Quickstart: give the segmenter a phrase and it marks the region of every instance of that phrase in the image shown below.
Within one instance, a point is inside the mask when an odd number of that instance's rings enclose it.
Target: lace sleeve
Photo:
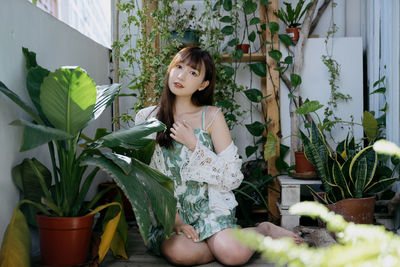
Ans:
[[[181,173],[182,180],[191,180],[208,183],[209,185],[213,185],[220,190],[227,192],[239,187],[243,179],[243,175],[240,170],[242,162],[237,153],[237,147],[232,143],[223,151],[217,155],[215,153],[198,141],[195,149],[187,163],[182,166]]]

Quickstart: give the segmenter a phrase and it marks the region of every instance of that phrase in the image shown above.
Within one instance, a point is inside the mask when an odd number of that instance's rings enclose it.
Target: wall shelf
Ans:
[[[234,59],[231,55],[225,54],[222,55],[222,62],[250,62],[250,58],[251,58],[251,63],[252,62],[266,62],[266,56],[262,54],[258,54],[251,54],[251,57],[250,57],[250,54],[244,54],[242,58],[238,61]]]

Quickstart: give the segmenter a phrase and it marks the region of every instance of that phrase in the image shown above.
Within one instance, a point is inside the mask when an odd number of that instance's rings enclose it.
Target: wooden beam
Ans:
[[[266,30],[263,34],[264,38],[261,38],[269,43],[264,46],[264,50],[266,54],[267,70],[267,77],[262,79],[262,84],[261,89],[264,96],[270,95],[262,104],[264,114],[263,114],[266,121],[271,121],[268,126],[268,133],[272,133],[278,141],[280,145],[280,139],[281,135],[280,130],[280,123],[279,108],[280,104],[279,96],[280,98],[279,71],[274,70],[277,66],[277,62],[271,58],[268,54],[269,51],[279,49],[279,42],[278,33],[272,36],[268,26],[267,25]],[[275,178],[274,182],[268,192],[268,202],[271,216],[270,220],[276,223],[279,222],[280,214],[276,204],[279,200],[280,196],[280,186]],[[278,18],[272,12],[278,10],[278,0],[271,0],[271,4],[268,5],[266,10],[265,6],[260,8],[260,18],[264,20],[267,24],[271,22],[278,22]],[[268,173],[271,175],[275,175],[279,174],[275,166],[276,157],[279,157],[279,145],[276,148],[276,156],[268,160]]]
[[[153,17],[151,15],[152,12],[157,10],[158,8],[158,1],[156,0],[142,0],[142,9],[145,10],[146,16],[146,22],[143,26],[144,30],[144,34],[143,39],[144,39],[144,43],[148,43],[147,42],[146,38],[151,30],[155,25]],[[148,85],[146,89],[146,95],[147,97],[146,102],[146,106],[150,106],[156,104],[148,100],[149,99],[155,99],[154,94],[153,87],[154,89],[154,77],[151,82]],[[158,52],[160,47],[160,41],[158,36],[157,35],[155,42],[152,43],[152,46],[153,50]],[[154,68],[152,67],[149,61],[144,61],[142,67],[148,69],[152,70]],[[153,57],[151,56],[150,56],[146,59],[148,60]]]

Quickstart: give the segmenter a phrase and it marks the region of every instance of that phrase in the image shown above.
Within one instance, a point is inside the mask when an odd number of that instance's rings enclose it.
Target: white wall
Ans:
[[[335,115],[345,121],[352,121],[352,116],[355,123],[361,123],[361,119],[363,112],[363,79],[362,56],[362,41],[360,37],[333,38],[333,58],[339,62],[340,66],[340,79],[338,83],[340,93],[348,94],[353,98],[348,102],[338,101],[338,107],[332,111]],[[324,42],[325,38],[309,38],[306,43],[304,54],[304,65],[301,75],[302,79],[302,83],[300,87],[300,94],[303,99],[317,100],[322,104],[326,105],[330,97],[329,72],[321,60],[321,56],[326,54]],[[357,126],[351,127],[347,124],[337,124],[332,131],[333,140],[327,136],[328,140],[335,149],[337,143],[345,139],[348,132],[354,130],[354,135],[357,140],[363,137],[363,131],[361,126]],[[283,137],[290,136],[290,124],[288,90],[282,82],[281,85],[281,124]],[[321,120],[324,118],[323,109],[319,109],[318,114]],[[281,141],[287,145],[291,144],[289,138]],[[317,118],[313,115],[316,120]]]
[[[78,65],[85,69],[97,84],[109,84],[108,69],[109,53],[107,49],[84,36],[67,25],[41,10],[25,0],[4,0],[1,5],[0,12],[0,79],[7,87],[15,92],[28,102],[28,96],[26,92],[25,81],[26,74],[24,57],[21,50],[23,46],[37,53],[37,60],[40,65],[52,71],[63,65]],[[47,145],[26,154],[18,152],[21,140],[21,128],[7,125],[10,122],[21,117],[28,119],[29,117],[7,98],[0,94],[0,204],[0,239],[10,219],[13,210],[19,198],[19,194],[11,178],[11,170],[13,166],[19,163],[26,157],[35,157],[44,162],[48,162],[47,152]],[[106,127],[110,130],[111,112],[107,111],[89,128],[88,134],[92,137],[93,130],[99,127]]]

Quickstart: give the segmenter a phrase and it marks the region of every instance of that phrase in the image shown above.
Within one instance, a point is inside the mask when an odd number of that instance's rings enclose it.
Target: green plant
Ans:
[[[310,7],[313,4],[311,3],[308,4],[303,8],[305,1],[306,0],[299,0],[296,6],[293,10],[292,4],[287,2],[284,2],[285,7],[286,5],[286,10],[282,8],[279,9],[278,12],[274,11],[274,13],[287,27],[292,28],[299,27],[301,24],[300,20],[301,20],[305,13]]]
[[[100,150],[100,148],[111,148],[115,150],[122,148],[134,150],[144,148],[153,141],[145,138],[148,134],[165,129],[164,125],[156,120],[149,121],[137,126],[108,134],[100,134],[81,151],[77,150],[81,132],[91,122],[97,118],[113,101],[119,90],[119,84],[100,86],[96,87],[93,81],[85,71],[78,67],[64,67],[51,72],[39,66],[36,61],[36,54],[23,48],[26,59],[27,72],[27,90],[35,109],[29,106],[0,81],[0,91],[18,105],[32,118],[33,122],[20,119],[10,124],[23,127],[23,138],[20,150],[25,151],[33,149],[47,143],[52,165],[52,174],[45,166],[35,159],[27,159],[20,165],[13,169],[14,180],[19,187],[23,189],[24,199],[17,206],[3,241],[1,252],[4,257],[9,259],[10,247],[19,242],[15,234],[22,228],[27,228],[25,218],[19,210],[19,206],[26,203],[34,206],[39,211],[48,216],[69,217],[81,216],[98,211],[100,207],[90,211],[96,207],[96,203],[105,191],[99,193],[89,202],[85,202],[86,195],[99,169],[103,169],[112,176],[130,200],[133,207],[142,237],[146,241],[150,225],[149,201],[158,220],[165,228],[167,233],[171,233],[174,220],[176,201],[171,193],[159,183],[168,183],[169,179],[136,159]],[[100,262],[109,248],[120,214],[117,220],[110,220],[112,225],[106,227],[99,250]],[[88,165],[97,166],[92,170],[88,171]],[[22,249],[29,250],[29,241]]]
[[[334,153],[326,143],[324,135],[313,121],[311,127],[310,137],[307,137],[304,133],[300,131],[301,138],[307,159],[315,166],[318,176],[321,180],[325,194],[324,198],[319,197],[315,192],[313,194],[326,204],[334,203],[342,199],[353,198],[361,198],[370,195],[374,195],[387,189],[398,179],[390,178],[379,179],[375,174],[378,160],[375,152],[371,145],[360,150],[357,148],[353,137],[350,141],[348,137],[338,145],[338,149]]]
[[[356,267],[360,266],[380,266],[384,267],[397,266],[400,261],[400,252],[398,248],[400,245],[400,237],[392,232],[386,231],[383,226],[366,225],[350,223],[345,221],[342,216],[335,214],[322,205],[315,202],[301,202],[292,206],[289,211],[292,215],[308,216],[313,218],[318,217],[327,223],[327,229],[335,233],[337,238],[338,243],[327,247],[310,247],[305,244],[297,245],[289,238],[274,239],[266,237],[251,231],[236,230],[234,234],[239,241],[245,245],[257,251],[261,252],[264,257],[280,266],[286,265],[290,267],[318,267],[322,266],[339,267],[352,266]]]

